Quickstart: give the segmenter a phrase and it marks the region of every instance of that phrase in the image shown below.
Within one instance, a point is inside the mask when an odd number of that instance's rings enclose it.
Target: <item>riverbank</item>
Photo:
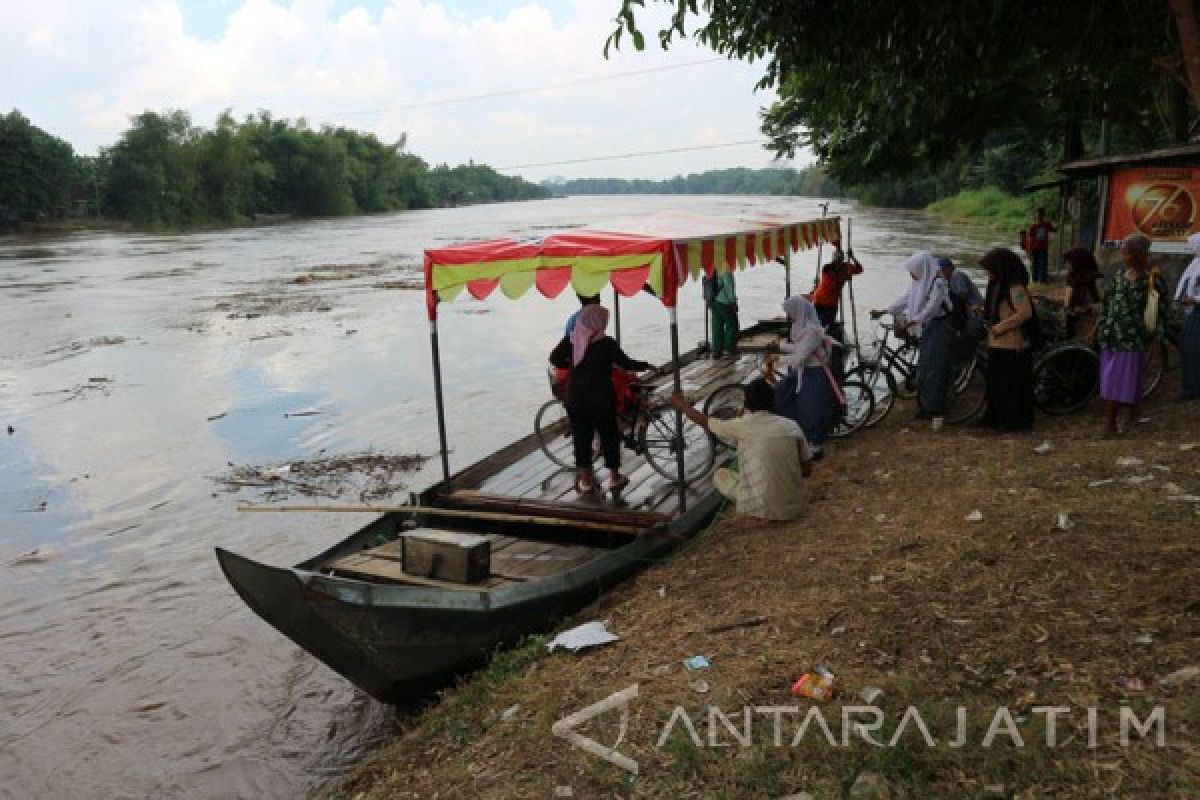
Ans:
[[[999,233],[1012,234],[1027,227],[1033,218],[1035,209],[1040,206],[1053,207],[1054,197],[1041,193],[1013,196],[996,187],[969,189],[929,204],[926,210],[950,222],[978,225]]]
[[[666,563],[653,566],[564,625],[605,618],[621,641],[591,652],[546,655],[541,637],[530,640],[402,724],[398,738],[325,795],[329,798],[693,797],[766,799],[805,791],[820,800],[875,781],[881,797],[1193,797],[1200,793],[1200,677],[1185,669],[1200,666],[1199,546],[1200,442],[1193,407],[1171,403],[1180,375],[1174,370],[1130,436],[1101,441],[1097,408],[1069,418],[1040,418],[1033,436],[985,436],[958,428],[933,434],[903,406],[879,427],[837,445],[816,472],[812,509],[797,523],[749,529],[728,515]],[[554,721],[636,684],[620,753],[638,763],[637,777],[551,734]],[[790,684],[820,664],[836,674],[834,700],[817,706],[838,746],[828,742],[814,720],[792,745],[810,704],[788,694]],[[856,736],[841,714],[851,705],[877,705],[884,718],[875,740],[889,742],[911,706],[928,728],[928,741],[911,717],[892,747],[874,747]],[[1158,747],[1154,729],[1120,743],[1122,706],[1144,722],[1161,706],[1165,733]],[[608,745],[618,738],[618,712],[609,711],[578,727],[579,732]],[[744,744],[707,709],[717,707],[743,735],[743,708],[751,707],[751,738]],[[1056,706],[1055,747],[1049,747],[1046,706]],[[688,673],[681,661],[706,655],[710,668]],[[960,714],[965,714],[965,744],[955,748]],[[680,715],[694,723],[702,748],[691,739]],[[799,712],[761,710],[799,704]]]

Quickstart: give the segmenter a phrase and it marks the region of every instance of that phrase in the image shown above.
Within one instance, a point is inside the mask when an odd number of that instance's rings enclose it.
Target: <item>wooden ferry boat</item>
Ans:
[[[704,347],[679,355],[674,309],[678,289],[690,276],[780,259],[787,267],[789,252],[838,237],[838,218],[798,222],[781,220],[675,220],[675,235],[619,234],[579,231],[535,243],[491,242],[427,251],[425,267],[444,479],[415,497],[412,506],[387,511],[333,547],[291,568],[266,565],[218,548],[219,566],[242,599],[268,623],[369,694],[385,702],[401,702],[487,660],[497,648],[549,627],[590,603],[606,590],[702,530],[722,503],[709,474],[686,480],[681,451],[677,479],[665,479],[640,455],[625,458],[624,469],[631,482],[618,496],[576,493],[573,472],[553,463],[533,433],[452,475],[448,464],[436,323],[436,307],[465,288],[480,299],[499,286],[511,297],[534,285],[550,296],[570,284],[582,293],[594,293],[610,282],[619,296],[632,297],[648,286],[670,311],[673,363],[659,370],[656,385],[664,394],[675,388],[699,399],[718,386],[747,378],[754,369],[753,357],[714,361],[704,358]],[[780,323],[762,322],[743,333],[745,343],[766,338]]]

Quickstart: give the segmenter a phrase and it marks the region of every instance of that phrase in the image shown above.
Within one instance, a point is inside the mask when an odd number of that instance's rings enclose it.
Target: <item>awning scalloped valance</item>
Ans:
[[[791,251],[804,250],[840,238],[840,217],[781,223],[760,220],[735,222],[687,218],[689,225],[714,229],[697,235],[652,235],[585,230],[556,235],[537,242],[494,240],[425,251],[425,281],[430,319],[435,319],[437,303],[453,300],[464,292],[481,301],[498,289],[509,299],[519,298],[535,287],[544,297],[555,298],[570,284],[579,295],[594,295],[610,284],[621,296],[633,296],[647,286],[666,306],[674,306],[677,286],[702,274],[719,274],[787,257]]]

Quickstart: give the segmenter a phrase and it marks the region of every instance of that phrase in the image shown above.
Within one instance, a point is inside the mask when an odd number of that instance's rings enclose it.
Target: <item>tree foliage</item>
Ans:
[[[36,128],[17,112],[0,117],[0,207],[56,213],[63,210],[71,195],[88,199],[107,215],[145,226],[183,227],[238,222],[262,213],[327,216],[545,197],[549,192],[519,178],[501,175],[483,164],[430,169],[423,159],[405,150],[405,139],[385,144],[374,135],[341,127],[312,130],[304,120],[280,119],[264,111],[239,121],[226,111],[209,130],[195,126],[186,111],[173,110],[138,114],[117,142],[94,157],[76,157],[68,144]]]
[[[763,130],[776,154],[791,155],[801,146],[809,146],[836,178],[850,185],[935,169],[942,163],[976,153],[991,136],[1054,143],[1065,155],[1079,155],[1086,128],[1105,114],[1144,147],[1178,136],[1180,83],[1156,65],[1175,56],[1179,48],[1169,38],[1171,19],[1164,1],[1097,3],[1092,0],[1058,0],[1052,3],[1019,3],[1008,0],[902,3],[880,0],[704,0],[657,0],[675,7],[670,24],[657,35],[663,48],[687,34],[693,18],[700,21],[691,34],[722,55],[765,64],[761,87],[775,87],[779,100],[763,113]],[[606,50],[637,30],[635,11],[641,0],[624,0]],[[640,33],[632,39],[640,50]]]
[[[10,114],[0,114],[0,208],[14,215],[63,207],[68,201],[75,173],[74,151],[68,143],[43,131],[14,109]]]
[[[659,181],[642,179],[632,180],[598,178],[545,181],[543,185],[557,194],[570,195],[625,194],[670,194],[781,195],[824,197],[841,195],[841,189],[817,165],[798,170],[790,168],[776,169],[759,169],[737,168],[707,171]]]

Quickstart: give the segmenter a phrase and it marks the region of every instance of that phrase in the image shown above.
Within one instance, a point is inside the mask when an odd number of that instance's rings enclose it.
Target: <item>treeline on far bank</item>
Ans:
[[[836,182],[827,176],[819,165],[812,165],[799,170],[792,168],[730,168],[676,176],[666,180],[595,178],[571,179],[553,178],[543,181],[542,186],[559,195],[679,194],[688,195],[716,194],[739,195],[775,195],[825,197],[841,196],[843,192]]]
[[[116,143],[93,156],[77,155],[69,143],[38,128],[16,110],[0,117],[0,223],[70,216],[99,216],[145,226],[187,227],[244,222],[260,215],[330,216],[541,198],[550,194],[546,189],[518,178],[502,175],[486,165],[431,166],[405,149],[405,139],[385,144],[374,135],[340,127],[309,128],[305,121],[276,118],[265,110],[239,121],[226,111],[209,130],[194,125],[186,111],[146,112],[136,116]]]

